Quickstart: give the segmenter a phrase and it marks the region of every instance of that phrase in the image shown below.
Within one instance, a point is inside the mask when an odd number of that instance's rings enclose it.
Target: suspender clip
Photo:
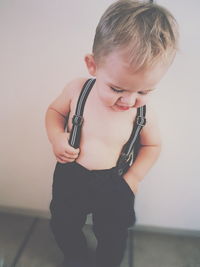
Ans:
[[[130,157],[130,155],[125,154],[127,153],[122,153],[120,156],[120,163],[124,162],[128,162],[128,161]]]
[[[130,158],[130,155],[128,155],[125,153],[121,153],[120,157],[119,158],[117,163],[118,173],[120,176],[124,173],[127,168],[128,165],[127,164]]]
[[[142,116],[137,116],[136,121],[136,122],[138,126],[143,126],[141,127],[145,126],[146,122],[146,118]]]
[[[74,115],[72,119],[73,126],[74,125],[81,126],[83,122],[83,117],[78,115]]]

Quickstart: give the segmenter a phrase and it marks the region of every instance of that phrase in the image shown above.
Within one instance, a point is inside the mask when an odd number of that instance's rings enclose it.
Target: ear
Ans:
[[[93,76],[96,76],[96,72],[97,66],[95,62],[93,54],[87,54],[84,59],[85,59],[85,61],[89,74]]]

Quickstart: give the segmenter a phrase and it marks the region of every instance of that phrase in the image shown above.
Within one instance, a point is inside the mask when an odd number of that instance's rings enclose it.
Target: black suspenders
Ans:
[[[116,166],[117,166],[119,175],[122,175],[132,164],[135,159],[137,154],[136,147],[138,145],[139,141],[139,134],[146,122],[145,116],[146,114],[146,106],[142,106],[137,109],[137,113],[133,129],[130,137],[128,141],[124,146],[121,153]],[[72,147],[77,148],[80,146],[81,129],[83,121],[83,113],[86,100],[96,80],[97,79],[90,79],[85,82],[85,83],[80,94],[77,104],[76,109],[75,115],[73,116],[72,121],[73,124],[72,129],[70,133],[69,143]]]
[[[142,106],[137,109],[137,112],[133,128],[131,135],[128,141],[124,146],[122,149],[120,156],[117,162],[118,172],[119,175],[121,175],[127,171],[128,169],[132,164],[136,158],[139,149],[140,143],[139,136],[140,132],[146,123],[146,117],[145,119],[146,111],[146,106]]]
[[[83,87],[81,92],[77,103],[76,110],[75,114],[72,119],[72,125],[73,123],[72,129],[70,134],[69,143],[72,147],[77,148],[78,148],[80,144],[81,130],[82,125],[83,121],[83,113],[86,100],[96,80],[97,79],[90,79],[86,81]]]

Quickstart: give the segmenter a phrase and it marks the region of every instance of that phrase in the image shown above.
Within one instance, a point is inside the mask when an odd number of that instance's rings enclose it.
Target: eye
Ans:
[[[139,91],[138,94],[142,95],[146,95],[150,93],[152,91],[149,90],[145,90],[147,91]]]
[[[116,93],[120,93],[124,92],[124,90],[114,89],[116,88],[110,87],[112,90],[113,91]]]

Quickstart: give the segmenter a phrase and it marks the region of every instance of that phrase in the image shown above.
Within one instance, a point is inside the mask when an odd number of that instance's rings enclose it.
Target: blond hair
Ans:
[[[113,51],[119,48],[128,48],[130,59],[130,63],[140,69],[153,64],[159,60],[173,58],[177,50],[178,36],[178,28],[176,20],[170,12],[165,8],[154,3],[126,0],[119,0],[111,5],[102,16],[97,27],[93,45],[93,52],[95,60],[98,63],[102,62],[103,57],[104,57]]]

